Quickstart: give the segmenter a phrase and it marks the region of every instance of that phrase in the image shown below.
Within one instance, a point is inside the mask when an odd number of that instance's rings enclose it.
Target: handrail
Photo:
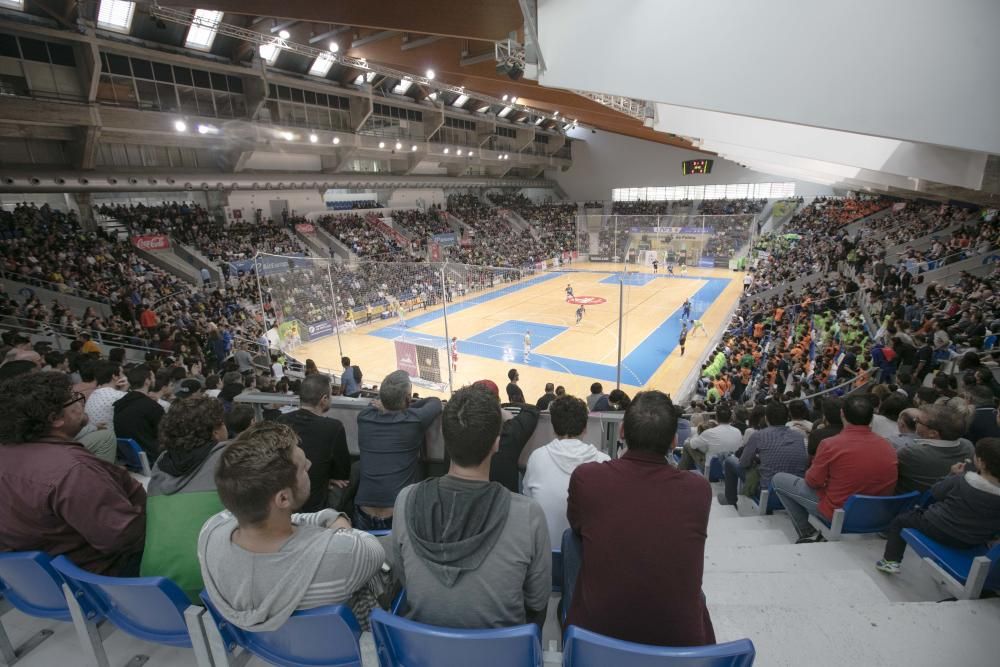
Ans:
[[[171,351],[149,345],[137,345],[133,343],[116,340],[120,337],[131,340],[136,337],[122,334],[79,327],[74,328],[50,322],[34,320],[13,315],[0,318],[0,328],[15,330],[37,335],[48,335],[47,331],[53,335],[73,340],[81,333],[87,333],[96,343],[116,347],[147,352],[155,352],[170,355]],[[37,327],[24,326],[24,322],[42,325]],[[4,321],[8,319],[15,320],[15,323]]]

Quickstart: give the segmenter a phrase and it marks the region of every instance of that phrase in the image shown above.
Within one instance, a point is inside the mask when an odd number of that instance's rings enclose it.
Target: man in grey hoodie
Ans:
[[[367,627],[368,615],[382,591],[378,574],[384,563],[384,550],[375,536],[353,529],[345,514],[327,510],[311,514],[293,514],[310,496],[309,461],[298,445],[298,438],[289,426],[273,422],[260,422],[244,432],[224,450],[214,476],[218,494],[227,511],[212,516],[202,528],[198,542],[198,554],[205,587],[212,602],[224,618],[240,628],[254,632],[278,630],[294,611],[332,604],[349,603],[363,629]]]
[[[443,436],[451,464],[447,475],[403,488],[395,501],[393,531],[387,547],[394,574],[407,591],[406,617],[420,622],[454,628],[491,628],[518,625],[533,622],[543,626],[551,587],[551,548],[544,514],[538,504],[489,480],[491,458],[497,451],[502,420],[499,398],[487,388],[472,385],[456,391],[441,415]]]

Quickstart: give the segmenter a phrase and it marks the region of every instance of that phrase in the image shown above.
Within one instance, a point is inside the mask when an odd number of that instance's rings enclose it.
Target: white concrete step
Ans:
[[[860,570],[842,570],[827,572],[705,572],[703,579],[703,592],[711,605],[744,605],[752,602],[763,607],[777,606],[810,609],[812,614],[823,615],[816,612],[817,607],[831,608],[863,603],[882,603],[890,601],[868,574]]]
[[[756,667],[842,667],[846,666],[869,667],[883,666],[936,667],[947,665],[966,667],[996,667],[1000,653],[1000,600],[939,603],[853,603],[835,607],[826,606],[809,614],[796,607],[766,607],[762,605],[715,605],[709,596],[709,607],[718,642],[749,638],[754,642],[757,653]]]
[[[706,546],[706,550],[712,547],[753,546],[788,544],[795,540],[790,540],[788,535],[784,531],[777,529],[764,529],[758,528],[723,530],[714,530],[709,528]]]

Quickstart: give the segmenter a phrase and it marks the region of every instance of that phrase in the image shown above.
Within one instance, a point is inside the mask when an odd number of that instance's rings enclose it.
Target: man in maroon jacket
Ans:
[[[0,552],[40,550],[52,556],[65,555],[77,565],[95,573],[119,576],[137,576],[145,537],[145,490],[122,468],[97,458],[73,439],[87,422],[83,394],[73,392],[69,377],[62,373],[37,371],[0,382]]]
[[[665,459],[676,443],[677,418],[670,398],[658,391],[644,391],[637,395],[624,415],[624,434],[628,449],[621,459],[577,466],[570,479],[567,514],[571,528],[582,544],[582,558],[565,622],[614,638],[651,645],[691,646],[715,644],[713,627],[701,589],[707,526],[712,496],[710,484],[701,475],[676,469]],[[576,567],[566,563],[567,576]],[[564,552],[564,562],[575,557]]]

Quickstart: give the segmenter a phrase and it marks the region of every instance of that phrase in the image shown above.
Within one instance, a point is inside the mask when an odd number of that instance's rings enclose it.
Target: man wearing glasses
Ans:
[[[92,572],[116,576],[137,576],[145,537],[145,490],[122,468],[98,458],[73,439],[89,421],[84,409],[85,395],[73,391],[68,376],[58,372],[36,371],[0,382],[0,527],[0,551],[42,550],[52,556],[65,555],[77,565]]]

